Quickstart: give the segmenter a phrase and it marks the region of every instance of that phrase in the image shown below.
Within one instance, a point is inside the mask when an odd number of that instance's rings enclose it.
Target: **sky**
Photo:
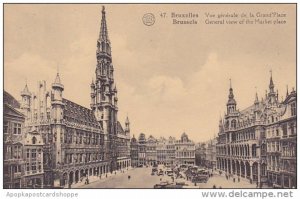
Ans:
[[[110,4],[105,6],[109,37],[111,41],[115,80],[118,89],[119,121],[123,124],[128,114],[131,124],[131,133],[137,137],[141,132],[157,137],[164,136],[174,136],[178,138],[184,131],[196,142],[205,141],[217,135],[219,118],[225,114],[229,90],[229,79],[231,79],[237,107],[241,110],[253,104],[256,90],[260,99],[264,97],[270,81],[270,70],[272,70],[273,79],[280,98],[286,94],[286,85],[291,90],[296,84],[296,40],[295,13],[296,5],[230,5],[194,5],[185,4],[177,5],[133,4],[114,5]],[[65,88],[63,97],[86,107],[90,105],[90,83],[95,76],[96,62],[96,42],[99,36],[102,4],[59,4],[28,4],[22,5],[4,4],[4,89],[20,100],[20,91],[24,88],[26,80],[30,91],[36,92],[38,80],[46,80],[49,91],[58,70]],[[205,25],[205,12],[218,14],[225,13],[267,13],[274,12],[285,13],[286,25]],[[197,25],[173,25],[171,16],[172,12],[179,14],[184,13],[198,13]],[[150,12],[155,15],[155,23],[151,26],[144,25],[142,19],[143,15]],[[161,17],[160,13],[167,13],[166,19]]]

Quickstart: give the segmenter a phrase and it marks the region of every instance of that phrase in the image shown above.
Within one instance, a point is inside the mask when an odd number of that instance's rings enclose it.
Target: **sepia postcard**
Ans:
[[[3,4],[3,45],[3,83],[3,189],[212,189],[271,189],[270,194],[276,194],[273,189],[297,189],[297,91],[296,86],[297,34],[297,4],[12,4]]]

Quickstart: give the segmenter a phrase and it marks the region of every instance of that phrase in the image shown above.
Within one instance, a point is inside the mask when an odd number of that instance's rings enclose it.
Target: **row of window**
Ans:
[[[4,147],[4,160],[15,159],[22,159],[23,157],[23,147],[20,145],[8,145]]]
[[[40,114],[39,118],[40,120],[44,120],[45,119],[50,120],[51,117],[50,112],[51,111],[47,111],[46,114],[46,116],[42,111]],[[33,120],[37,121],[38,119],[38,113],[36,112],[34,112],[33,116]],[[43,108],[42,106],[41,109]]]
[[[253,130],[254,131],[240,132],[232,133],[231,136],[233,142],[237,141],[248,140],[254,140],[255,138],[255,131]]]
[[[40,160],[42,157],[42,149],[27,149],[26,151],[26,155],[27,161],[31,161],[29,160],[34,159],[38,158]]]
[[[278,141],[274,141],[272,142],[268,142],[267,145],[267,151],[270,152],[280,152],[280,142]]]
[[[6,134],[10,134],[8,133],[12,131],[13,134],[17,135],[22,133],[22,125],[21,123],[17,123],[13,122],[4,121],[3,128],[3,133]],[[10,124],[12,128],[11,130],[10,128]]]
[[[193,152],[183,151],[185,152],[176,152],[176,157],[181,157],[179,158],[184,157],[182,158],[187,157],[192,157],[190,158],[195,157],[195,153]]]
[[[95,133],[76,133],[76,135],[72,135],[74,134],[70,131],[67,131],[64,135],[64,140],[63,142],[67,144],[73,144],[71,143],[79,144],[96,145],[104,145],[104,135],[98,135]]]
[[[26,173],[33,173],[42,172],[42,163],[39,161],[35,161],[31,162],[27,162],[26,165]]]
[[[9,165],[4,165],[4,166],[3,170],[4,174],[8,174],[19,173],[23,170],[21,170],[21,165],[13,165],[7,166]]]
[[[101,154],[95,153],[88,153],[84,154],[82,153],[80,154],[66,154],[64,159],[64,163],[66,164],[77,163],[82,163],[94,161],[101,160],[105,159],[104,158],[104,153],[99,153]]]
[[[280,154],[284,157],[296,157],[296,146],[294,145],[286,145],[282,146],[282,154]]]
[[[244,146],[240,146],[224,147],[217,147],[216,150],[217,154],[220,155],[225,155],[240,156],[244,156],[249,157],[250,155],[253,157],[257,157],[257,148],[256,144],[254,144],[250,147],[249,145]],[[265,155],[265,145],[262,145],[261,147],[261,151],[262,155]],[[251,151],[251,155],[250,153]]]

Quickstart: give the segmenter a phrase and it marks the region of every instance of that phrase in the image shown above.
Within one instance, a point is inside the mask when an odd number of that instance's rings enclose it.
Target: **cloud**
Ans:
[[[149,80],[147,85],[148,87],[147,92],[148,90],[148,94],[150,94],[156,103],[172,103],[180,101],[185,95],[186,90],[184,88],[182,80],[177,77],[161,76],[154,76]]]

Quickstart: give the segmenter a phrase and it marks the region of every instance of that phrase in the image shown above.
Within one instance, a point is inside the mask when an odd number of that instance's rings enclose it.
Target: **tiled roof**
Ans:
[[[64,109],[64,116],[67,121],[72,121],[78,123],[84,124],[88,126],[100,126],[99,122],[97,121],[95,116],[92,110],[77,104],[69,100],[65,99],[63,99],[63,103],[65,104]]]
[[[20,108],[20,104],[12,95],[5,91],[4,90],[3,100],[4,104],[8,104],[12,106],[14,108],[20,109],[18,108]]]

